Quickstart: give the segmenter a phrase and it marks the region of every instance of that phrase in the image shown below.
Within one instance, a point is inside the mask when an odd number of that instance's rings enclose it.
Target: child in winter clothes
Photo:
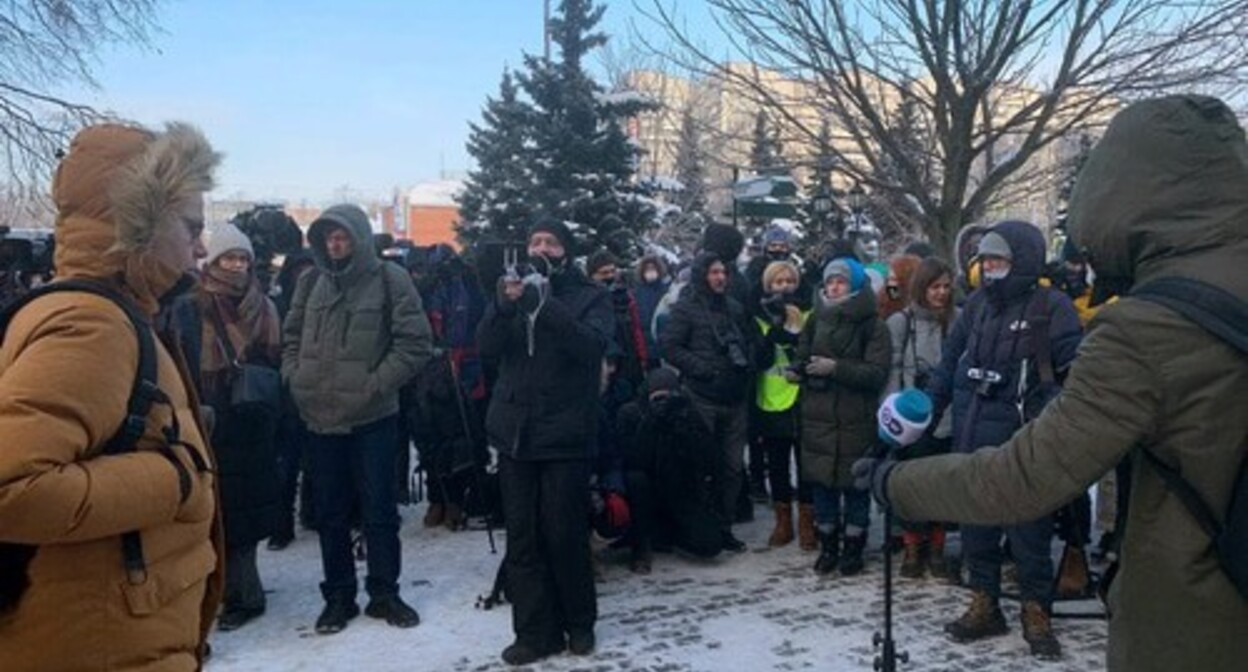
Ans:
[[[826,574],[838,568],[844,576],[861,572],[869,517],[869,496],[854,489],[851,467],[874,441],[876,432],[875,410],[888,377],[891,359],[889,335],[884,323],[877,319],[876,302],[863,268],[855,259],[838,258],[826,264],[823,274],[823,287],[817,298],[813,317],[805,324],[797,349],[798,360],[805,364],[799,373],[791,373],[791,380],[802,380],[802,476],[811,483],[822,552],[814,565],[817,573]],[[844,554],[839,546],[843,536]]]

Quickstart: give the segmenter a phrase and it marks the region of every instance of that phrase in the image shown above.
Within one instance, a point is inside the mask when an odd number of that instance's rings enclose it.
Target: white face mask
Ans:
[[[1005,268],[992,271],[985,271],[983,276],[986,283],[992,283],[1000,281],[1006,278],[1009,275],[1011,268]]]
[[[1090,287],[1094,286],[1096,278],[1095,271],[1090,263],[1086,265],[1086,284]]]
[[[644,280],[648,283],[652,283],[658,281],[659,277],[659,273],[656,271],[651,269],[644,272],[643,276]]]

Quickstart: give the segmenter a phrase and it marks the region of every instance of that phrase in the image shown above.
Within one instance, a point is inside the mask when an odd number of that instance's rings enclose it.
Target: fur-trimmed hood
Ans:
[[[91,126],[78,133],[56,171],[51,191],[58,211],[56,223],[56,265],[59,277],[78,277],[114,280],[148,312],[156,313],[159,298],[175,286],[185,271],[171,267],[151,253],[151,244],[159,230],[180,225],[179,214],[189,200],[213,188],[212,172],[221,160],[198,129],[183,123],[169,123],[161,133],[134,126],[111,123]]]

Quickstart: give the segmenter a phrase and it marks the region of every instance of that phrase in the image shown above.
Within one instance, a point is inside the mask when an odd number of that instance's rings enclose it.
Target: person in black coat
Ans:
[[[669,364],[679,370],[693,401],[709,427],[718,455],[716,493],[721,521],[721,534],[723,549],[741,553],[746,546],[732,534],[731,528],[743,483],[743,455],[747,440],[747,401],[757,369],[771,362],[755,361],[769,354],[760,346],[756,329],[751,328],[743,305],[729,295],[729,276],[727,266],[714,253],[704,252],[694,261],[689,286],[674,307],[660,339],[661,347]]]
[[[588,540],[590,470],[598,418],[598,391],[603,359],[615,328],[608,293],[591,283],[570,261],[573,238],[566,226],[555,220],[541,220],[531,227],[526,247],[533,269],[524,269],[525,279],[506,273],[498,283],[497,296],[487,310],[477,333],[481,355],[497,362],[498,377],[486,418],[486,431],[491,450],[497,452],[507,539],[505,570],[516,641],[502,652],[505,663],[525,665],[568,648],[578,656],[592,653],[597,607]]]
[[[712,558],[721,552],[720,528],[711,486],[716,460],[710,434],[700,414],[680,388],[679,377],[671,368],[659,367],[648,373],[643,396],[619,409],[615,432],[623,449],[624,474],[632,518],[628,537],[632,551],[631,568],[635,573],[649,573],[654,548],[674,547],[699,558]]]

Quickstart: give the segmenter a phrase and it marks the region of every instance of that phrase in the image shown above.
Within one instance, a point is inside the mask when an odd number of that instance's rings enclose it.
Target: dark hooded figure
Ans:
[[[496,452],[507,536],[505,564],[506,592],[511,601],[515,642],[504,650],[501,658],[510,665],[526,665],[567,649],[579,656],[594,651],[597,602],[588,542],[590,511],[589,479],[598,425],[599,386],[604,356],[615,331],[610,297],[571,263],[575,244],[568,227],[556,220],[542,220],[531,226],[526,245],[531,268],[523,269],[524,278],[503,275],[477,332],[481,356],[497,363],[498,376],[486,417],[486,432],[492,451]]]
[[[731,527],[743,481],[744,451],[747,440],[747,400],[757,371],[771,362],[757,361],[772,354],[759,344],[758,332],[750,325],[743,305],[730,295],[730,276],[728,266],[714,253],[704,252],[694,261],[689,285],[675,306],[660,338],[661,347],[668,362],[681,372],[693,402],[710,429],[719,457],[716,485],[724,550],[741,552],[746,546],[732,534]]]
[[[1092,323],[1061,394],[1043,414],[1007,440],[993,438],[994,449],[908,462],[874,470],[873,489],[906,518],[1006,526],[1037,518],[1073,499],[1127,456],[1136,464],[1125,520],[1120,572],[1109,590],[1108,670],[1115,672],[1241,669],[1248,655],[1248,604],[1219,563],[1211,538],[1165,482],[1158,462],[1178,471],[1216,513],[1230,510],[1235,480],[1244,468],[1248,416],[1242,409],[1248,390],[1248,367],[1233,346],[1170,307],[1129,295],[1158,278],[1179,278],[1203,282],[1243,302],[1248,299],[1248,144],[1233,111],[1217,99],[1189,94],[1134,103],[1115,117],[1080,173],[1070,204],[1070,231],[1097,273],[1096,284],[1125,297],[1101,309]]]

